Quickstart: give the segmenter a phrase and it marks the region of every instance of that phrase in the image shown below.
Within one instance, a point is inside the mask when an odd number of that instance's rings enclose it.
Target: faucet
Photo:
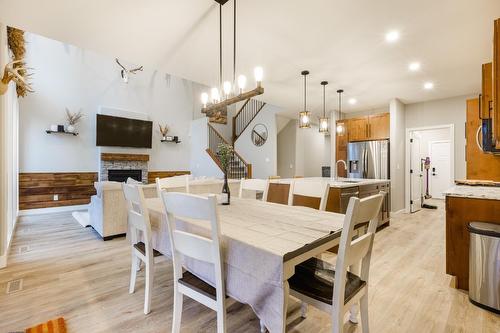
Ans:
[[[337,169],[339,162],[344,164],[344,170],[347,170],[347,165],[345,160],[338,160],[335,165],[335,169],[334,171],[335,175],[334,180],[337,181],[338,179],[338,174]]]

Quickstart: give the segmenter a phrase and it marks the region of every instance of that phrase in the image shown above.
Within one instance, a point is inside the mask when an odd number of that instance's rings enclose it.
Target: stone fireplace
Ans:
[[[139,154],[125,154],[105,153],[101,153],[99,180],[102,181],[106,181],[110,180],[110,170],[112,170],[111,178],[119,181],[130,177],[139,180],[139,174],[141,175],[140,180],[141,181],[146,184],[148,180],[148,167],[149,155]],[[121,171],[129,171],[127,172],[119,172]]]

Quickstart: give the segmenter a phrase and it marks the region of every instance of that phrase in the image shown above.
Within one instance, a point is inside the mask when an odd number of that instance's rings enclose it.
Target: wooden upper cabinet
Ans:
[[[493,75],[492,69],[493,65],[492,63],[482,64],[482,83],[481,106],[480,114],[482,119],[491,118],[492,105],[493,101],[493,97],[492,95],[493,91],[492,87],[493,83]]]
[[[347,152],[348,136],[346,129],[343,134],[338,134],[335,128],[336,140],[336,160],[342,160],[347,161]],[[338,164],[337,167],[337,176],[342,177],[347,177],[347,173],[342,164]],[[345,129],[349,128],[348,127],[349,120],[341,120],[336,122],[336,124],[343,124]]]
[[[385,114],[369,115],[368,140],[378,140],[385,139],[389,138],[390,126],[390,120],[389,113],[383,113]]]
[[[349,119],[349,122],[347,128],[348,140],[349,142],[358,141],[363,141],[368,140],[368,130],[369,122],[368,117],[361,117],[359,118],[353,118]]]
[[[494,138],[496,142],[496,148],[500,149],[500,19],[496,19],[494,25],[494,44],[493,67],[493,102],[492,121]]]

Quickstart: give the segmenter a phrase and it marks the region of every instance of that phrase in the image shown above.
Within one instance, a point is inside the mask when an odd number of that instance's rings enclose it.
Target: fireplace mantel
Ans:
[[[149,155],[143,154],[130,154],[110,153],[101,153],[101,161],[137,161],[148,162],[149,160]]]

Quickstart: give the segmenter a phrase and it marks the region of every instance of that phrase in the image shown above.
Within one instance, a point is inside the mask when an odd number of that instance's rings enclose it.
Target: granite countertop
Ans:
[[[285,184],[289,184],[292,180],[307,181],[317,181],[319,180],[328,183],[330,187],[339,188],[346,188],[367,185],[383,184],[390,183],[390,180],[386,179],[363,179],[343,178],[339,178],[335,180],[331,178],[323,177],[307,177],[305,178],[295,178],[293,179],[289,178],[281,179],[277,179],[270,181],[273,183]]]
[[[483,199],[500,200],[500,187],[478,186],[456,185],[442,193],[446,196],[459,197],[472,198]]]

